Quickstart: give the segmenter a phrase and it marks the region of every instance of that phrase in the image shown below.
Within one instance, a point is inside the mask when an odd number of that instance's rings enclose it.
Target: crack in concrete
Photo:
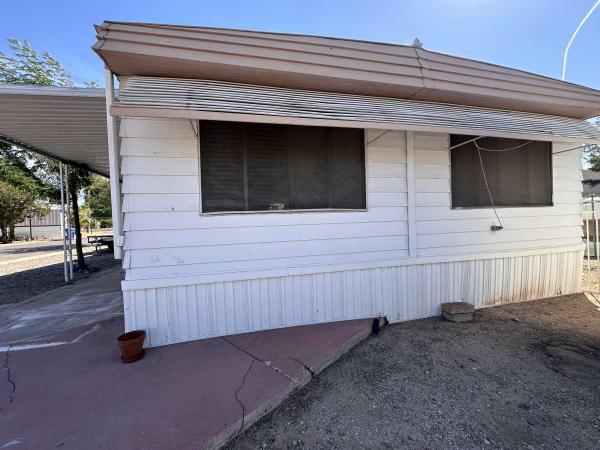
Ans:
[[[272,360],[265,360],[255,355],[243,348],[235,344],[225,337],[221,338],[234,347],[252,358],[251,362],[245,373],[241,383],[236,390],[234,394],[236,402],[240,405],[242,414],[240,426],[236,432],[231,438],[230,442],[234,442],[243,430],[245,425],[246,414],[247,412],[243,403],[239,398],[239,394],[245,385],[248,376],[255,362],[260,362],[286,378],[295,386],[299,385],[300,383],[282,370],[272,365],[272,361],[289,360],[294,361],[302,366],[310,375],[311,381],[315,376],[314,371],[308,366],[296,358],[290,357],[277,358]]]
[[[14,402],[14,398],[16,390],[16,384],[12,378],[11,369],[9,363],[10,355],[10,351],[12,347],[11,343],[6,350],[5,360],[3,368],[6,369],[8,383],[11,385],[12,389],[9,395],[9,400],[8,404],[12,404]]]
[[[265,360],[255,355],[243,348],[235,344],[225,337],[223,337],[223,341],[224,340],[237,349],[245,353],[257,361],[264,363],[266,365],[278,373],[279,373],[289,379],[296,384],[297,381],[292,377],[285,373],[280,369],[270,364],[273,361],[281,361],[286,360],[293,361],[299,364],[310,374],[310,378],[313,379],[316,375],[312,369],[307,365],[300,360],[296,358],[292,357],[287,357],[277,358],[269,360]]]
[[[237,402],[240,405],[242,414],[240,427],[236,432],[232,438],[232,441],[235,440],[242,431],[244,429],[246,413],[245,405],[243,403],[239,398],[239,394],[246,382],[247,377],[251,370],[256,360],[257,359],[252,359],[250,364],[244,375],[244,376],[240,385],[236,390],[234,395]]]
[[[314,371],[307,365],[300,360],[296,358],[292,357],[285,357],[281,358],[276,358],[269,361],[275,361],[286,360],[293,361],[299,364],[310,374],[310,378],[313,379],[316,375]]]

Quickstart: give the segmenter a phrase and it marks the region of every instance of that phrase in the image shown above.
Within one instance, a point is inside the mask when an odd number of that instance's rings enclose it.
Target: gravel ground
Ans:
[[[430,449],[563,448],[598,449],[600,440],[600,311],[581,294],[480,310],[472,323],[455,324],[434,318],[391,325],[358,346],[234,441],[228,448],[239,450],[261,448],[352,449],[425,448]]]
[[[599,285],[599,281],[600,262],[596,260],[592,259],[588,262],[585,258],[583,263],[582,278],[582,289],[587,292],[599,292],[600,287]]]
[[[60,287],[64,285],[63,258],[62,254],[28,260],[0,264],[0,305],[19,302],[39,293]],[[105,251],[96,256],[91,247],[84,249],[86,261],[91,272],[99,271],[117,265],[120,261],[114,260],[112,251]],[[87,275],[74,273],[76,280]]]

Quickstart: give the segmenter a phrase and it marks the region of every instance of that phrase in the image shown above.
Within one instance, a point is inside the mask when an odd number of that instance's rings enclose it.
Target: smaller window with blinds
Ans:
[[[513,207],[552,206],[552,158],[551,143],[545,142],[486,137],[475,140],[476,136],[451,135],[451,147],[466,143],[451,150],[451,183],[453,208]]]
[[[364,134],[362,129],[331,128],[211,121],[201,121],[200,126],[200,150],[202,209],[204,213],[229,212],[333,209],[366,209]]]

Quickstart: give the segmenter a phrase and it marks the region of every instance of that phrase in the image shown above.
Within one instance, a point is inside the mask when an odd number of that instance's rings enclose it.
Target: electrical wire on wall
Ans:
[[[487,178],[484,165],[483,160],[481,153],[482,151],[493,152],[500,152],[511,151],[523,148],[533,142],[532,139],[526,142],[513,147],[502,149],[492,149],[486,148],[479,146],[478,139],[472,141],[473,145],[476,147],[478,154],[480,165],[482,172],[484,182],[494,214],[500,226],[491,226],[492,231],[499,231],[505,228],[504,227],[496,208]]]
[[[485,185],[490,201],[493,211],[497,219],[499,224],[499,228],[492,227],[492,231],[498,231],[504,228],[503,224],[497,212],[489,186],[481,154],[482,149],[475,140],[473,143],[477,150],[481,168],[484,181]],[[499,151],[498,149],[493,151]]]
[[[457,148],[469,143],[473,144],[477,150],[479,160],[485,186],[494,214],[500,226],[493,226],[490,228],[494,231],[505,229],[497,211],[488,181],[481,153],[482,151],[491,152],[501,152],[517,150],[527,146],[534,141],[530,140],[518,145],[512,147],[501,149],[492,149],[483,147],[477,142],[484,138],[483,135],[456,145],[450,149]],[[579,145],[579,146],[552,153],[553,155],[581,149],[590,146],[588,145]]]

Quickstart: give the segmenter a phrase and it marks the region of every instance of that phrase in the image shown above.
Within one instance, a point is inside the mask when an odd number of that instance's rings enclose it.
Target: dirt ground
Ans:
[[[583,262],[582,273],[582,291],[600,292],[600,287],[599,283],[600,281],[600,260],[592,259],[588,262],[585,258]]]
[[[383,329],[380,334],[365,341],[230,444],[229,449],[276,449],[299,448],[312,449],[471,448],[563,448],[596,449],[600,447],[600,309],[582,294],[479,310],[473,323],[456,324],[434,318],[391,325]]]

